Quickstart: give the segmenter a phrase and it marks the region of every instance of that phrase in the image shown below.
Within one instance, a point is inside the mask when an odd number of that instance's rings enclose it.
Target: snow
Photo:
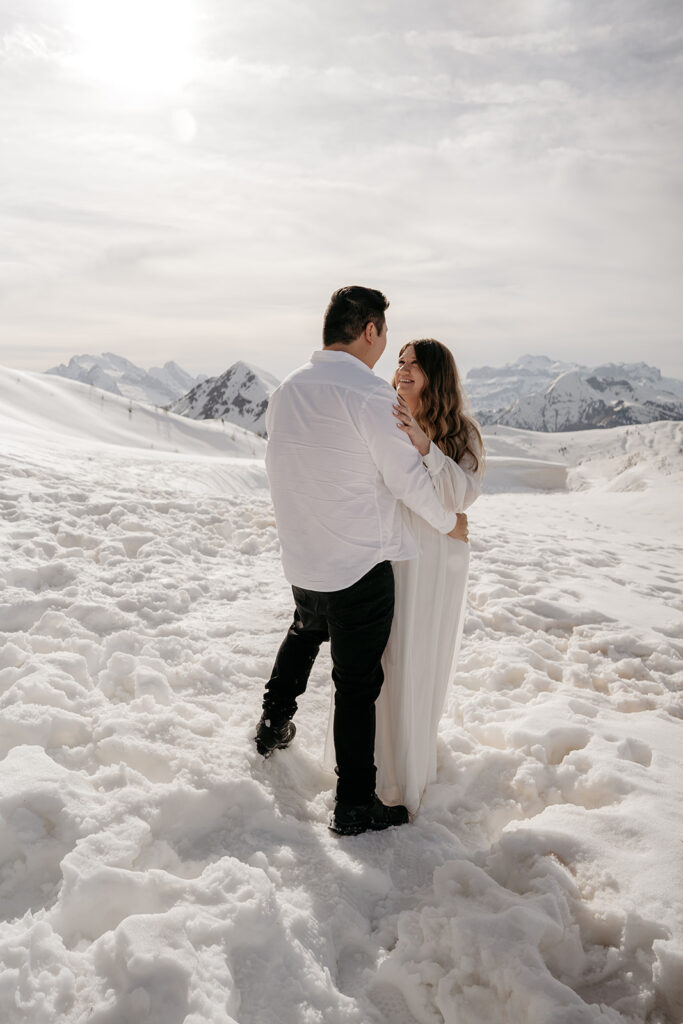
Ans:
[[[463,652],[440,731],[438,775],[413,824],[387,832],[340,840],[327,830],[334,779],[320,764],[330,697],[329,654],[320,657],[298,715],[293,747],[263,761],[252,742],[265,680],[291,615],[258,438],[234,428],[172,416],[57,378],[0,370],[0,909],[0,1020],[5,1024],[374,1024],[594,1024],[679,1024],[683,1017],[683,900],[681,762],[683,611],[679,514],[683,473],[681,424],[667,423],[556,435],[497,428],[485,437],[490,455],[487,491],[471,511],[472,575]]]
[[[0,368],[0,432],[8,441],[14,436],[33,437],[39,444],[45,433],[52,434],[56,429],[61,437],[68,438],[86,448],[93,442],[117,446],[182,453],[193,457],[196,453],[263,457],[265,446],[262,440],[240,427],[213,422],[198,423],[159,408],[109,393],[82,383],[44,374]]]

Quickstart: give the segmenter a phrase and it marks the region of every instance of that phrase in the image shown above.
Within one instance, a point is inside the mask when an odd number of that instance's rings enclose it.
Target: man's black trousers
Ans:
[[[366,804],[374,793],[376,769],[374,762],[375,724],[375,704],[383,683],[381,660],[390,632],[394,609],[394,578],[391,564],[384,560],[351,586],[340,591],[322,592],[292,587],[296,607],[293,621],[278,652],[264,696],[263,708],[275,720],[292,717],[297,709],[297,698],[305,691],[310,673],[322,642],[330,640],[335,692],[334,737],[338,779],[336,796],[338,801],[351,804]]]

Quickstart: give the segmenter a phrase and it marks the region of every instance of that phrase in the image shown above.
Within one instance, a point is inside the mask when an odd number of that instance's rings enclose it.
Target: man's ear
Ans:
[[[378,336],[377,328],[373,321],[369,321],[365,328],[365,337],[369,342],[373,342]]]

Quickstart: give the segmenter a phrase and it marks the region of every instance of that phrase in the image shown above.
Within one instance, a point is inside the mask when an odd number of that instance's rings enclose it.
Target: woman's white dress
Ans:
[[[377,721],[375,760],[377,767],[377,794],[386,804],[404,804],[412,814],[416,812],[425,789],[436,777],[436,743],[438,726],[461,640],[469,562],[469,546],[438,531],[402,504],[402,512],[419,549],[417,558],[393,563],[396,587],[395,610],[391,633],[382,661],[385,679],[376,707]],[[424,461],[442,503],[455,512],[465,511],[481,493],[483,473],[483,457],[475,471],[472,456],[466,454],[458,464],[432,443]],[[334,765],[334,750],[330,720],[325,755],[326,764]]]

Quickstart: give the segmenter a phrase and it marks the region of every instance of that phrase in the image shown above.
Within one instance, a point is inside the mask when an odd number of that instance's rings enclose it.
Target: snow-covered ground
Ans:
[[[673,422],[554,436],[498,428],[489,436],[488,491],[471,510],[472,570],[466,636],[439,739],[439,774],[412,825],[342,840],[326,830],[334,779],[320,765],[330,698],[328,654],[316,664],[293,746],[263,762],[251,741],[266,677],[290,616],[290,597],[281,572],[259,438],[216,424],[167,416],[67,381],[0,370],[0,1021],[4,1024],[415,1024],[566,1024],[636,1022],[679,1024],[683,1017],[682,727],[683,615],[680,510],[683,487],[682,426]]]

